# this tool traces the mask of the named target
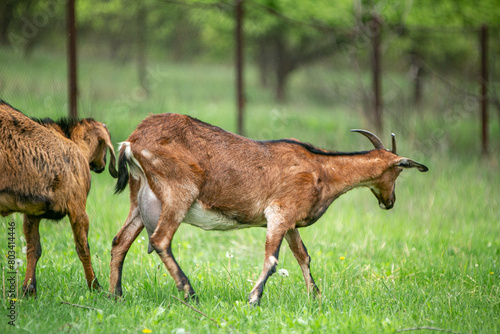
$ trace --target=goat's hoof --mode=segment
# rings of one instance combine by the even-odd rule
[[[36,286],[34,284],[30,284],[30,285],[22,287],[23,295],[27,297],[30,297],[37,298],[36,290]]]
[[[317,286],[315,285],[314,284],[313,291],[313,298],[321,298],[321,292]]]
[[[120,295],[113,293],[108,293],[108,299],[114,299],[115,302],[120,301],[125,301],[125,299],[120,293]]]
[[[249,299],[249,305],[252,306],[257,307],[255,306],[260,306],[260,302],[262,295],[262,290],[261,290],[260,294],[258,289],[253,289],[250,293],[248,297]]]
[[[249,301],[249,305],[253,307],[256,307],[260,306],[260,299],[250,298]]]
[[[94,281],[93,281],[90,289],[93,291],[102,291],[103,289],[102,287],[97,280],[98,279],[94,279]]]
[[[193,302],[197,304],[199,304],[199,299],[195,292],[193,290],[192,294],[191,291],[189,294],[185,294],[184,299],[185,302]]]

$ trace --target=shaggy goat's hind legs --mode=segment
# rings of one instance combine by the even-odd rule
[[[158,254],[167,269],[174,280],[179,291],[184,291],[184,297],[186,300],[191,299],[198,300],[189,280],[176,261],[172,253],[171,246],[171,241],[181,222],[177,222],[173,214],[162,213],[157,227],[155,231],[151,236],[150,241],[153,248]]]
[[[110,273],[110,282],[109,289],[110,295],[114,295],[117,297],[122,296],[122,270],[125,257],[130,247],[144,227],[142,223],[138,209],[134,208],[130,213],[123,227],[113,239],[111,252]]]
[[[36,296],[36,266],[38,261],[41,256],[42,250],[40,242],[39,228],[40,218],[34,216],[30,216],[24,215],[23,227],[23,231],[26,239],[27,245],[26,255],[27,257],[27,266],[26,273],[24,281],[22,288],[24,294],[28,296]]]
[[[87,215],[85,211],[78,213],[73,213],[77,211],[71,210],[69,216],[70,221],[73,232],[74,239],[77,253],[82,264],[84,269],[85,275],[89,289],[99,290],[102,288],[98,282],[91,264],[91,258],[88,241],[89,220]]]
[[[298,229],[291,229],[286,233],[285,237],[293,254],[297,261],[302,271],[307,289],[307,292],[310,293],[312,288],[316,296],[320,294],[320,290],[316,285],[311,274],[310,269],[310,265],[311,259],[301,239]]]

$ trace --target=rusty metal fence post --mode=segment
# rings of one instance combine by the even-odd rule
[[[68,49],[68,83],[69,105],[69,119],[78,119],[77,104],[77,63],[76,40],[76,31],[75,8],[75,0],[68,0],[67,7],[67,15]]]
[[[236,2],[235,10],[236,22],[235,36],[236,42],[236,67],[237,111],[237,130],[239,135],[244,135],[244,108],[245,104],[244,87],[244,61],[243,46],[244,42],[243,37],[243,17],[244,13],[243,4],[243,0],[235,0]]]
[[[380,19],[375,15],[373,15],[370,25],[372,46],[372,55],[371,59],[372,69],[372,73],[373,101],[372,99],[373,107],[373,117],[375,124],[376,129],[378,133],[382,133],[383,129],[382,112],[382,100],[381,63],[380,57],[381,33],[381,24]]]

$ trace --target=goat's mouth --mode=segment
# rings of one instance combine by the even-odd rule
[[[93,172],[97,173],[101,173],[105,170],[105,166],[95,166],[91,165],[90,168]]]

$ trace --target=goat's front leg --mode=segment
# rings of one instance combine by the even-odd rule
[[[24,294],[31,296],[31,295],[36,297],[36,266],[39,259],[41,257],[42,251],[40,240],[39,229],[39,224],[41,219],[37,217],[24,215],[23,228],[23,232],[25,236],[27,244],[27,248],[26,252],[27,258],[27,266],[26,273],[22,288]]]
[[[184,298],[187,300],[191,298],[197,299],[194,291],[189,280],[176,261],[171,250],[171,244],[173,237],[181,222],[175,219],[175,214],[163,212],[160,216],[160,219],[157,227],[150,238],[150,243],[159,256],[174,280],[179,291],[184,291]]]
[[[259,305],[266,282],[271,275],[275,273],[278,262],[280,247],[284,236],[288,229],[288,227],[284,224],[272,221],[268,217],[268,225],[266,234],[265,257],[263,269],[255,285],[249,295],[249,304],[254,305]]]
[[[110,270],[110,282],[109,291],[111,295],[122,296],[122,270],[125,257],[130,247],[144,227],[137,206],[131,210],[131,211],[123,227],[114,238],[112,242]]]
[[[89,289],[100,290],[101,288],[100,284],[99,284],[92,267],[90,251],[88,242],[89,220],[87,215],[85,211],[78,213],[70,212],[69,217],[72,229],[77,253],[82,264],[84,269],[85,275]]]
[[[316,295],[320,295],[320,290],[316,285],[310,271],[310,265],[311,259],[301,239],[298,229],[291,229],[286,233],[285,237],[293,254],[297,261],[302,271],[307,289],[308,294],[312,289]]]

